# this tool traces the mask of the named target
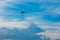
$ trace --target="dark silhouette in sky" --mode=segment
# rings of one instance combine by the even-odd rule
[[[23,11],[19,12],[22,14],[25,14],[25,12]]]

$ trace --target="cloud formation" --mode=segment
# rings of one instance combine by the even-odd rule
[[[31,23],[33,23],[38,26],[36,26],[43,29],[47,31],[43,32],[42,33],[39,32],[37,35],[40,35],[41,34],[47,36],[53,39],[53,40],[55,40],[55,39],[60,37],[60,31],[59,30],[60,30],[60,1],[57,0],[39,0],[38,2],[37,0],[24,0],[24,1],[23,0],[0,0],[0,2],[1,4],[0,4],[0,27],[8,27],[8,28],[20,28],[20,29],[29,29],[29,31],[32,31],[30,33],[33,33],[33,36],[35,36],[35,33],[33,33],[33,31],[30,30],[29,27]],[[24,15],[20,14],[21,11],[25,11],[26,13]],[[35,31],[38,30],[36,29]],[[51,35],[53,35],[51,36]],[[33,28],[32,28],[33,29]],[[27,32],[27,31],[26,32]],[[51,34],[51,35],[50,35]],[[30,36],[30,35],[29,35]],[[56,35],[56,36],[55,36]],[[53,36],[53,37],[52,37]]]

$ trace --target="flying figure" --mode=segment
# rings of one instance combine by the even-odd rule
[[[26,12],[22,11],[19,13],[23,14]]]

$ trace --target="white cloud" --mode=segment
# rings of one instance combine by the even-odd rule
[[[32,22],[38,25],[37,25],[42,27],[41,25],[43,25],[43,28],[51,28],[51,26],[48,27],[46,25],[60,25],[60,22],[59,23],[55,23],[55,22],[54,23],[53,22],[47,22],[47,21],[45,21],[41,18],[43,15],[40,15],[40,13],[39,14],[40,16],[35,16],[35,14],[37,14],[37,12],[35,14],[33,14],[33,16],[32,16],[29,14],[29,17],[26,17],[26,20],[27,22]],[[7,4],[8,2],[15,2],[19,4],[20,3],[20,1],[23,2],[22,0],[18,1],[17,0],[14,0],[12,1],[12,0],[3,0],[3,1],[0,1],[2,4],[0,4],[1,6],[8,6],[4,4]],[[11,23],[13,23],[13,25],[15,25],[14,22],[18,24],[20,24],[20,23],[16,22],[16,20],[18,20],[18,19],[13,19],[12,22],[6,22],[6,20],[4,18],[3,19],[1,18],[0,21],[2,23],[4,22],[4,23],[9,23],[10,25],[12,25]],[[59,8],[58,9],[53,10],[54,13],[58,13],[58,14],[60,13],[59,11],[60,11]],[[33,1],[40,2],[36,0],[25,0],[27,3],[29,1],[33,2]],[[58,2],[57,0],[45,0],[45,1]],[[4,12],[4,9],[2,9],[2,10],[0,9],[0,12]],[[44,2],[44,0],[39,0]],[[11,7],[14,7],[14,6],[10,5]],[[49,9],[50,12],[52,11]],[[52,9],[54,9],[53,6]],[[37,18],[40,17],[40,19]],[[48,6],[48,8],[50,7]],[[41,20],[39,21],[39,20]],[[13,21],[15,21],[13,22]],[[25,4],[24,4],[25,5]],[[47,6],[47,5],[46,5]],[[45,7],[45,6],[44,6]],[[2,14],[3,15],[3,14]],[[6,15],[7,15],[7,14]],[[41,16],[41,17],[40,17]],[[5,25],[5,24],[4,24]],[[6,25],[7,25],[7,24]]]
[[[5,17],[0,16],[0,27],[5,27],[12,28],[16,27],[14,28],[28,28],[30,24],[29,22],[25,21],[17,21],[20,19],[12,19],[11,21],[7,21],[7,20],[3,18]]]
[[[12,28],[16,27],[17,28],[28,28],[29,24],[30,23],[24,22],[0,22],[0,27],[5,27]]]
[[[37,35],[41,35],[42,34],[44,36],[50,37],[52,39],[50,40],[55,40],[59,38],[60,38],[60,22],[50,22],[46,21],[41,18],[41,21],[40,19],[38,20],[39,19],[35,16],[28,16],[26,19],[27,21],[32,22],[38,26],[39,27],[45,30],[47,32],[43,32],[37,33]],[[40,21],[39,22],[39,20],[40,20]]]
[[[45,21],[46,22],[42,21],[44,22],[41,21],[41,22],[36,21],[38,22],[34,22],[35,24],[44,29],[54,28],[59,29],[60,27],[60,22],[55,22],[57,23],[53,22],[49,22]]]
[[[26,22],[0,22],[0,27],[4,27],[13,28],[28,28],[29,24]]]
[[[59,32],[60,28],[60,22],[58,23],[52,23],[52,22],[48,24],[47,22],[35,22],[36,25],[39,25],[37,26],[45,30],[49,30],[48,31],[60,33],[60,30]],[[46,24],[47,24],[47,25],[46,26]]]
[[[6,5],[6,1],[0,1],[0,7],[4,7]]]
[[[46,32],[36,33],[36,35],[40,35],[48,37],[52,38],[50,39],[53,40],[60,39],[60,33],[55,33],[47,31]]]
[[[34,16],[28,15],[30,16],[26,17],[26,20],[30,22],[32,22],[37,25],[39,25],[37,26],[45,30],[45,32],[41,32],[36,34],[37,35],[42,35],[48,37],[52,38],[51,39],[51,40],[55,40],[60,38],[60,22],[50,22],[42,19],[42,15],[41,14],[41,19],[38,20],[38,16],[32,15]]]
[[[42,18],[43,15],[39,16],[35,15],[37,16],[33,15],[34,16],[29,15],[29,16],[25,18],[25,20],[31,23],[35,23],[33,24],[39,25],[37,26],[43,29],[55,29],[59,30],[60,28],[60,22],[52,22],[44,20]]]
[[[57,8],[53,10],[53,13],[60,14],[60,8]]]

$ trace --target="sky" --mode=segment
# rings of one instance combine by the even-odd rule
[[[37,0],[39,1],[35,0],[0,0],[0,31],[1,29],[0,34],[0,39],[3,40],[50,40],[48,39],[53,40],[60,40],[60,0]],[[23,14],[20,12],[22,11],[26,12]]]

